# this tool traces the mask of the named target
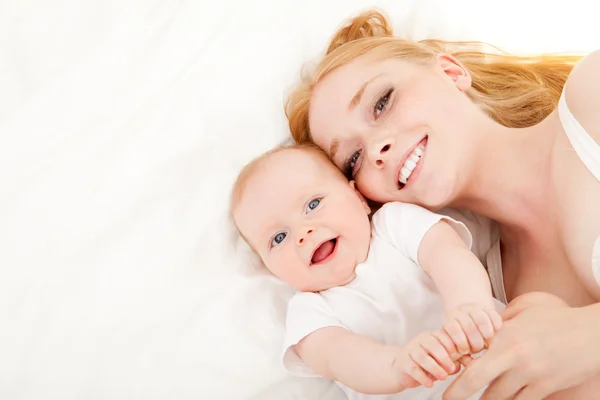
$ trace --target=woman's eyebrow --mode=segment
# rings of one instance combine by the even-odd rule
[[[355,95],[352,99],[347,110],[352,111],[360,102],[363,94],[365,90],[369,84],[383,74],[378,74],[367,81],[361,86]]]
[[[335,139],[334,139],[331,144],[330,146],[329,153],[329,157],[333,160],[339,148],[339,140]]]

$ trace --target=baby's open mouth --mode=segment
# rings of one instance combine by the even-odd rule
[[[311,259],[311,265],[319,264],[330,258],[333,254],[337,246],[337,237],[332,239],[324,242],[317,247],[314,252]]]

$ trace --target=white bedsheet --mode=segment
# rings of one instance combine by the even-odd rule
[[[433,37],[486,40],[513,50],[590,50],[600,46],[598,23],[584,0],[568,0],[549,7],[543,1],[347,0],[259,1],[93,0],[2,0],[0,10],[0,399],[340,399],[343,395],[332,384],[319,380],[298,380],[287,377],[280,364],[282,317],[290,290],[263,276],[243,276],[238,272],[248,266],[248,255],[228,245],[226,212],[229,187],[240,165],[288,136],[282,105],[285,93],[297,79],[301,65],[321,53],[334,29],[348,16],[375,3],[390,14],[399,32],[416,38]]]

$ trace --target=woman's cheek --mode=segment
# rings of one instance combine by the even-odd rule
[[[383,186],[383,182],[376,176],[370,176],[368,177],[364,177],[361,182],[357,182],[357,186],[359,190],[363,195],[369,199],[378,202],[382,202],[393,201],[396,199],[390,198],[389,194]]]

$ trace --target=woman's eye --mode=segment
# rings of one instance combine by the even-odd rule
[[[354,171],[361,154],[361,151],[356,151],[348,160],[344,169],[345,174],[348,179],[351,179],[354,175]]]
[[[320,203],[320,199],[314,199],[308,203],[307,211],[311,211],[315,209]]]
[[[385,109],[389,101],[389,99],[393,90],[394,89],[389,89],[375,104],[373,112],[375,117],[378,117]]]
[[[281,243],[286,237],[287,236],[286,233],[282,232],[275,235],[276,236],[272,239],[271,246],[273,247]]]
[[[360,151],[356,151],[352,156],[350,160],[350,165],[353,169],[355,167],[360,155]]]

